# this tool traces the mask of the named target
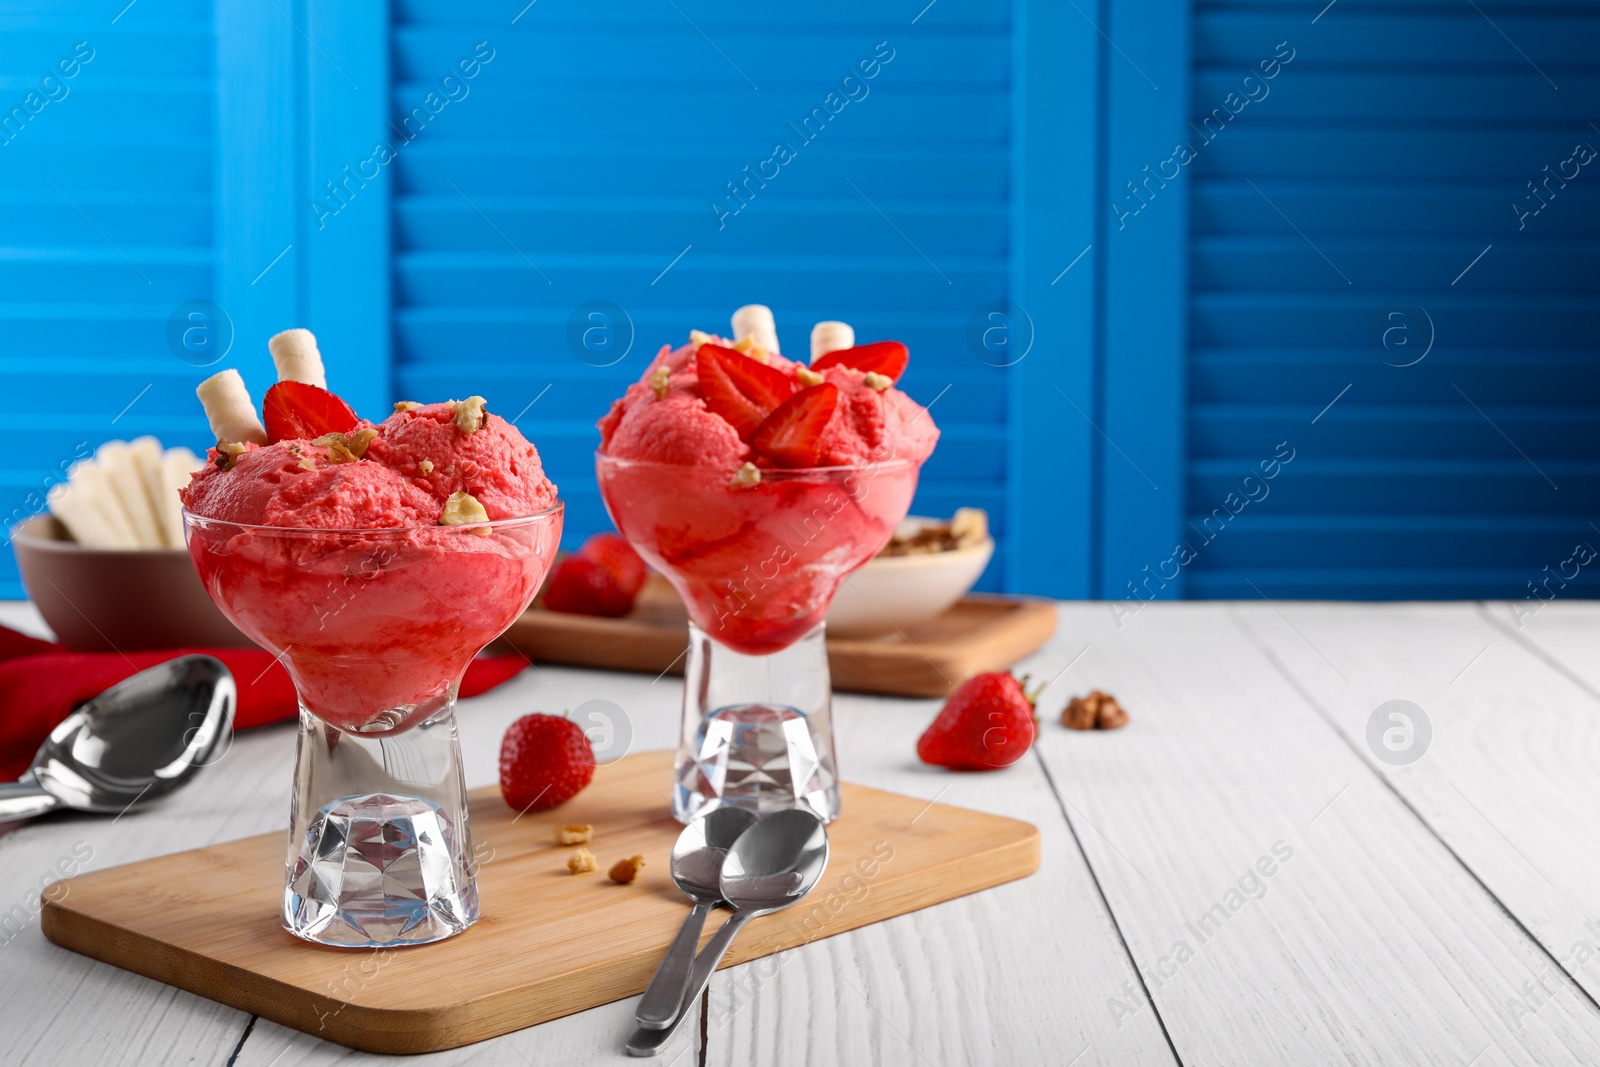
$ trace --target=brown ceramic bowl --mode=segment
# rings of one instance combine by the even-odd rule
[[[12,542],[23,582],[38,610],[63,645],[77,651],[124,651],[189,647],[252,645],[218,610],[203,589],[186,549],[88,549],[72,540],[60,523],[50,515],[39,515],[20,524],[12,530]]]

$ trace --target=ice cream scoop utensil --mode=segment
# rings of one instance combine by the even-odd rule
[[[36,755],[31,770],[20,782],[0,784],[0,823],[29,818],[60,808],[115,815],[174,791],[223,754],[230,739],[237,692],[230,672],[217,658],[201,655],[187,655],[170,660],[129,677],[78,708],[53,730]]]

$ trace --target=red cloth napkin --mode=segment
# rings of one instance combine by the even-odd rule
[[[0,626],[0,779],[16,779],[27,771],[41,742],[76,706],[139,671],[186,653],[202,653],[216,657],[231,670],[238,688],[235,729],[247,729],[296,717],[299,708],[292,682],[282,665],[260,648],[185,649],[120,653],[79,653]],[[519,673],[528,661],[517,655],[476,658],[468,669],[460,689],[461,696],[475,696],[497,686]]]

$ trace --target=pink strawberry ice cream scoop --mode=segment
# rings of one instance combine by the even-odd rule
[[[511,624],[530,604],[556,552],[562,518],[555,487],[545,475],[536,448],[476,397],[446,404],[404,405],[379,425],[362,422],[351,430],[261,444],[220,442],[181,496],[188,511],[188,546],[202,583],[222,611],[252,640],[282,656],[304,706],[334,726],[347,730],[402,729],[432,713],[449,695],[474,654]],[[314,418],[319,412],[304,407],[289,416]]]
[[[376,427],[365,424],[355,433],[334,439],[286,440],[266,445],[245,444],[243,453],[230,457],[212,449],[211,460],[181,493],[185,506],[195,515],[252,525],[330,529],[371,529],[438,525],[453,494],[466,492],[482,506],[488,520],[504,520],[541,512],[555,503],[557,488],[544,474],[536,448],[507,420],[473,407],[458,421],[459,404],[445,402],[398,411]]]
[[[734,342],[701,334],[675,351],[664,346],[640,380],[633,383],[599,422],[602,453],[619,459],[732,469],[752,461],[759,467],[790,464],[771,459],[742,437],[736,425],[718,410],[719,398],[702,388],[696,358],[702,342],[733,350]],[[892,457],[920,463],[932,453],[940,433],[927,411],[889,381],[854,367],[837,364],[812,373],[806,365],[773,353],[762,353],[759,360],[743,356],[789,379],[795,392],[808,387],[818,378],[839,388],[839,400],[821,432],[816,466],[855,466]]]
[[[760,348],[754,336],[736,342],[697,333],[680,349],[665,348],[600,421],[601,445],[596,462],[601,494],[614,523],[637,551],[675,585],[697,626],[731,648],[755,656],[787,647],[818,626],[841,579],[883,547],[911,504],[921,466],[940,435],[927,411],[892,384],[906,366],[906,347],[893,342],[822,352],[815,368]]]

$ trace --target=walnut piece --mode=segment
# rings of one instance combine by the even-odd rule
[[[648,379],[653,391],[654,397],[658,400],[663,399],[667,396],[670,389],[670,369],[665,363],[657,366],[651,371]]]
[[[697,350],[701,345],[709,343],[714,343],[716,339],[713,335],[707,333],[696,329],[691,329],[689,336],[689,344]]]
[[[1100,729],[1107,730],[1120,728],[1129,722],[1129,715],[1112,696],[1100,690],[1093,690],[1087,696],[1071,698],[1062,713],[1061,724],[1069,729],[1082,730]]]
[[[219,440],[216,445],[217,456],[215,461],[218,467],[225,472],[231,470],[236,466],[238,457],[247,451],[246,445],[242,442],[231,442]]]
[[[486,522],[489,518],[486,509],[472,496],[464,491],[455,491],[447,500],[440,517],[440,524],[446,526],[455,526]],[[490,531],[487,526],[473,532],[486,536]]]
[[[431,474],[434,468],[434,465],[431,460],[424,458],[418,464],[420,472],[425,475]]]
[[[311,444],[327,448],[329,461],[335,464],[357,462],[363,457],[371,440],[377,435],[375,430],[367,428],[348,436],[341,433],[329,433],[313,440]]]
[[[460,432],[469,436],[484,426],[487,417],[486,402],[483,397],[475,395],[454,403],[455,425]]]
[[[394,404],[394,410],[396,413],[409,411],[417,409],[421,407],[419,403],[411,401],[399,401]]]
[[[797,366],[795,374],[803,386],[809,387],[822,384],[825,379],[822,374],[803,366]]]
[[[960,508],[949,522],[923,522],[907,523],[904,531],[897,531],[879,555],[896,556],[928,554],[965,548],[981,544],[988,539],[988,523],[986,511],[974,508]]]
[[[865,376],[864,383],[874,390],[881,393],[888,389],[893,383],[893,379],[877,372],[868,371]]]
[[[628,884],[634,881],[640,869],[646,864],[643,855],[636,855],[629,858],[620,860],[610,868],[608,875],[611,880],[620,884]]]
[[[591,825],[583,824],[566,824],[556,827],[556,842],[561,845],[571,845],[587,843],[592,839],[593,829]]]
[[[575,875],[594,871],[597,866],[596,858],[587,848],[579,847],[569,857],[567,861],[567,867],[570,872]]]
[[[751,462],[747,462],[730,477],[730,488],[750,488],[759,484],[761,480],[761,470]]]

